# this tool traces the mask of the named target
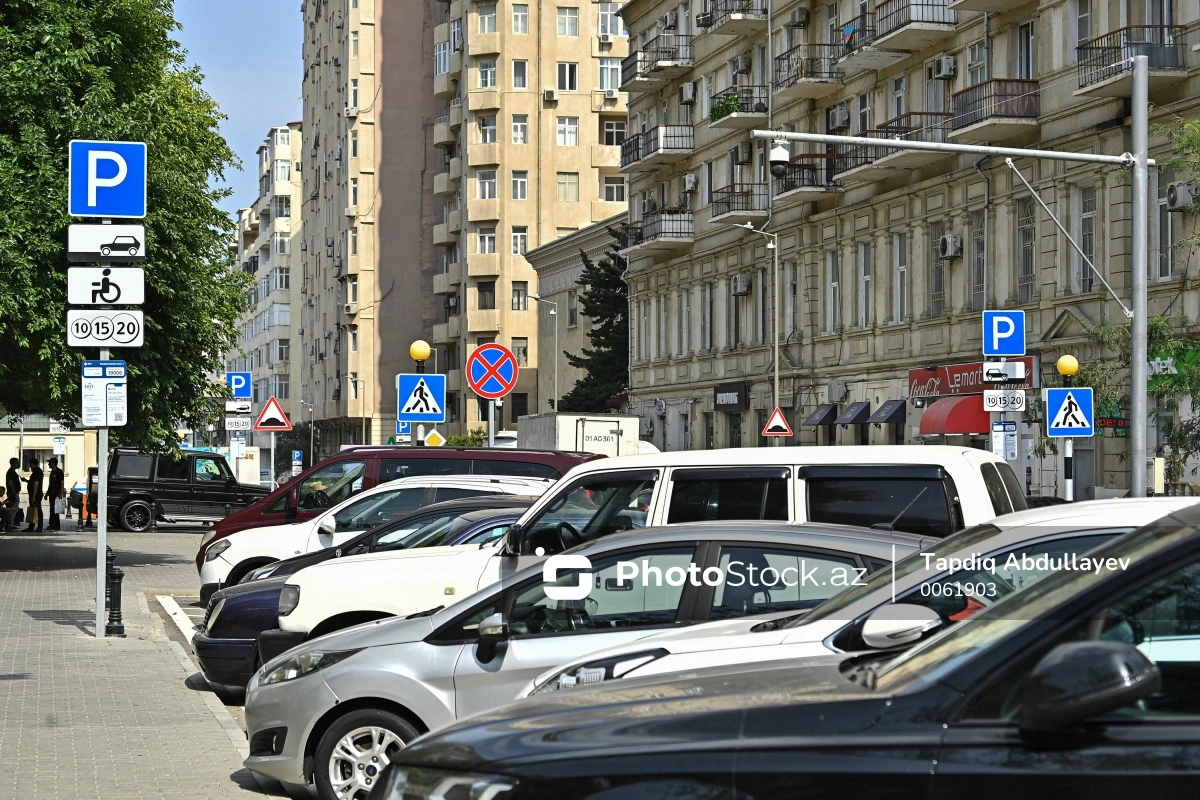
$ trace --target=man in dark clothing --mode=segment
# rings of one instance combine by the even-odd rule
[[[37,458],[30,457],[29,462],[30,476],[27,483],[27,487],[29,503],[29,511],[27,517],[28,526],[24,532],[42,532],[44,527],[41,506],[44,495],[44,473],[40,466]]]
[[[19,463],[19,458],[9,458],[10,467],[6,474],[5,491],[5,503],[7,508],[12,509],[12,514],[6,515],[5,520],[8,524],[9,529],[16,530],[17,523],[15,521],[16,510],[19,509],[21,492],[21,478],[18,471]]]
[[[47,495],[49,503],[49,522],[48,531],[60,531],[60,515],[57,510],[57,504],[66,502],[64,489],[65,477],[64,472],[58,465],[57,457],[51,457],[48,461],[50,472],[48,482]]]

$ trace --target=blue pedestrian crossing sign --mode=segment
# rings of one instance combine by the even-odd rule
[[[69,144],[68,179],[68,212],[71,216],[117,218],[145,218],[147,204],[147,144],[140,142],[124,142],[73,140]]]
[[[1052,437],[1094,437],[1095,425],[1093,389],[1089,387],[1068,387],[1046,389],[1046,404],[1047,436]]]
[[[998,357],[1003,358],[1024,356],[1026,352],[1025,321],[1025,312],[1021,310],[984,310],[983,315],[983,356],[988,357]]]
[[[446,420],[446,378],[443,374],[397,374],[397,422],[429,422],[440,423]]]

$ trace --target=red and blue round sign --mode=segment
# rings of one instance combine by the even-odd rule
[[[482,398],[492,400],[500,399],[512,391],[516,384],[519,371],[515,356],[508,348],[496,343],[489,343],[477,347],[468,358],[466,364],[466,380],[469,388]]]

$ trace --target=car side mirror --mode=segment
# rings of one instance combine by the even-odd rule
[[[943,622],[941,616],[936,612],[926,607],[913,604],[897,603],[880,606],[865,619],[861,635],[866,647],[873,649],[888,649],[910,645],[920,640],[927,633],[941,626]]]
[[[521,541],[523,533],[522,528],[518,523],[513,523],[505,533],[503,546],[501,550],[501,555],[512,556],[516,556],[520,554],[521,548]]]
[[[1059,730],[1139,701],[1161,690],[1162,676],[1159,667],[1133,645],[1120,642],[1086,641],[1059,644],[1037,663],[1022,690],[1020,727],[1023,732],[1035,733]]]
[[[319,535],[332,535],[336,530],[336,521],[333,514],[329,514],[320,520],[318,524]]]
[[[226,478],[226,484],[228,488],[236,488],[238,485],[238,480],[234,477],[230,476]]]
[[[488,663],[494,658],[497,647],[500,643],[508,640],[510,636],[509,622],[503,613],[493,613],[479,623],[478,633],[477,657],[481,663]]]

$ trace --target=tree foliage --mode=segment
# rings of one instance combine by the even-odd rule
[[[223,356],[236,344],[236,320],[244,305],[244,276],[230,272],[229,239],[234,226],[217,205],[228,190],[211,190],[208,183],[236,162],[218,128],[222,117],[215,102],[201,89],[202,74],[185,64],[183,51],[170,35],[177,29],[171,0],[0,0],[0,193],[5,213],[0,219],[0,407],[12,414],[44,413],[63,419],[77,418],[80,410],[79,361],[97,353],[67,347],[65,332],[66,293],[67,155],[71,138],[146,141],[149,155],[145,318],[145,347],[113,351],[130,364],[129,424],[113,432],[123,442],[145,446],[175,445],[175,428],[206,424],[222,409],[203,398],[210,390],[207,376],[222,369]]]
[[[1172,149],[1166,158],[1159,158],[1158,170],[1176,174],[1179,177],[1193,177],[1200,176],[1200,120],[1193,118],[1176,117],[1167,124],[1153,126],[1153,133],[1166,139]],[[1179,242],[1177,246],[1181,248],[1190,248],[1200,245],[1200,231]],[[1200,211],[1200,203],[1194,203],[1188,210],[1194,213]]]
[[[482,447],[486,439],[486,429],[482,427],[478,427],[470,430],[467,434],[447,436],[446,446],[457,447]]]
[[[584,375],[560,401],[560,410],[597,413],[612,410],[616,397],[626,391],[629,384],[629,344],[628,289],[623,276],[628,265],[613,243],[599,262],[594,262],[581,251],[584,266],[578,284],[582,290],[579,296],[582,313],[593,322],[588,337],[592,347],[578,354],[563,352],[569,364],[584,371]],[[609,233],[615,238],[618,234],[610,229]]]

